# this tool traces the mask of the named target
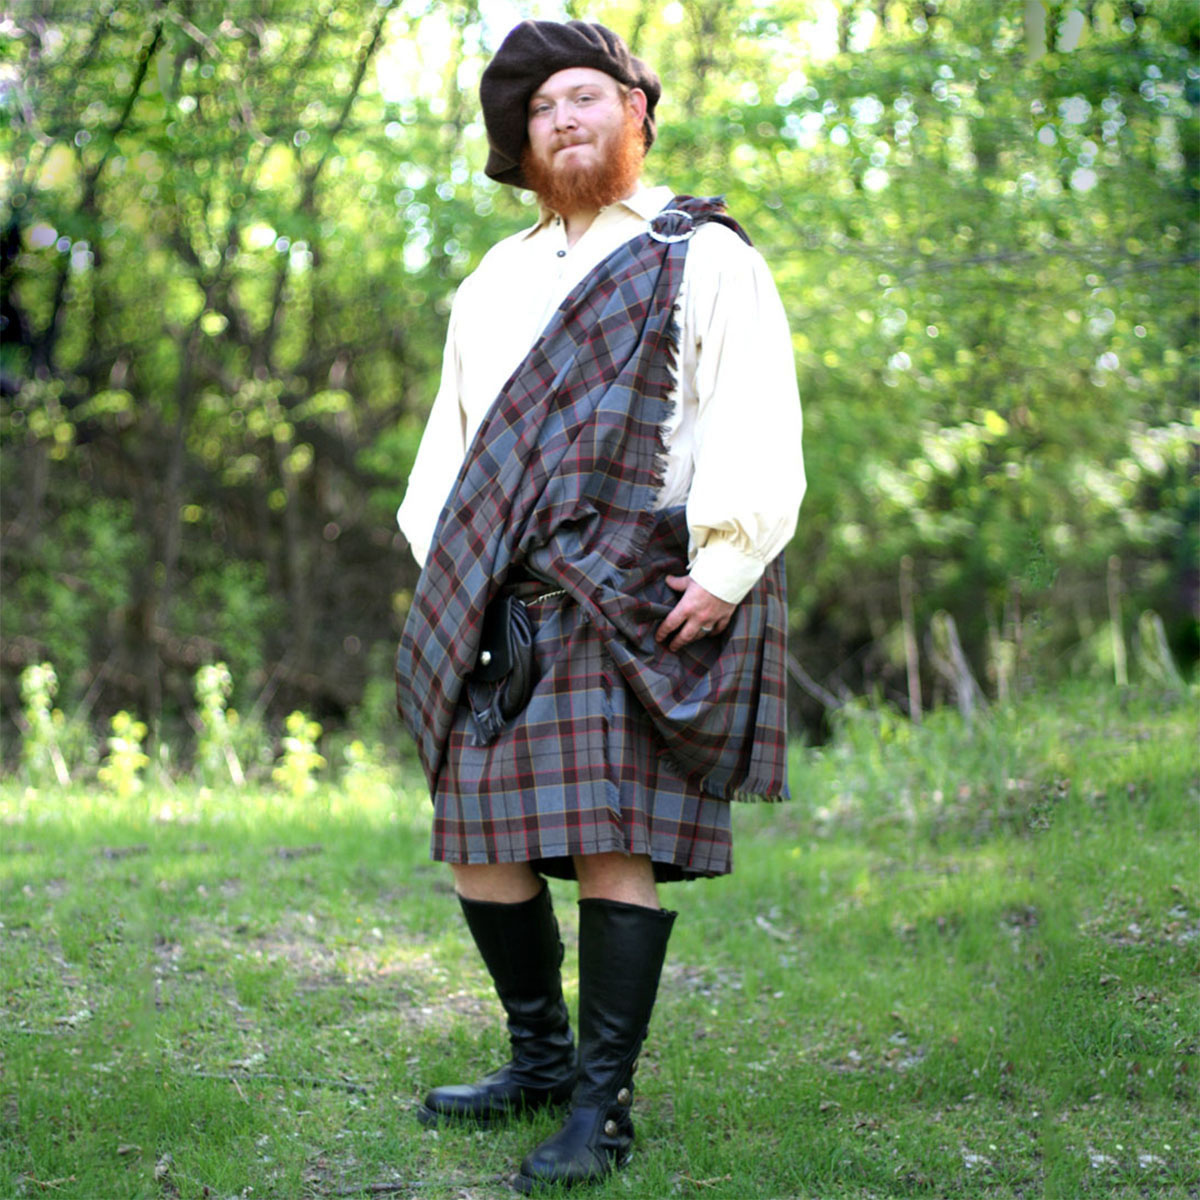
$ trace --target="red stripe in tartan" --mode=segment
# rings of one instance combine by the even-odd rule
[[[464,681],[475,661],[483,612],[511,568],[522,565],[568,592],[600,634],[617,669],[681,771],[714,796],[786,795],[783,573],[778,560],[737,609],[729,631],[675,653],[656,645],[652,631],[675,603],[663,579],[686,570],[686,527],[681,510],[653,513],[663,448],[660,434],[670,396],[676,332],[673,313],[688,243],[664,244],[639,236],[610,256],[569,296],[525,361],[513,374],[479,430],[436,530],[433,549],[418,586],[397,656],[398,706],[415,737],[432,791],[436,792]],[[694,211],[696,220],[721,219],[713,202],[682,197],[670,206]],[[583,763],[596,764],[595,747],[575,749]]]

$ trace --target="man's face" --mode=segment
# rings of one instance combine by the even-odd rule
[[[544,81],[530,98],[527,125],[529,144],[533,156],[544,170],[561,178],[561,172],[594,171],[605,163],[621,141],[631,110],[639,128],[645,113],[645,95],[638,89],[631,90],[626,101],[616,80],[602,71],[590,68],[578,67],[561,70]]]

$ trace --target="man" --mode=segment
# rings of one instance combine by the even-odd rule
[[[417,1115],[428,1125],[456,1119],[484,1125],[546,1105],[570,1104],[563,1128],[526,1157],[513,1186],[593,1182],[629,1160],[634,1065],[648,1027],[674,916],[660,907],[657,884],[730,871],[730,800],[785,796],[782,550],[793,533],[804,486],[800,412],[787,322],[766,265],[716,204],[641,185],[642,160],[654,139],[659,80],[613,33],[598,24],[524,21],[509,34],[481,78],[490,178],[537,192],[541,215],[532,229],[499,242],[456,292],[442,377],[398,520],[424,568],[396,660],[400,710],[418,742],[434,802],[433,858],[450,863],[462,909],[507,1014],[513,1059],[477,1084],[434,1087]],[[485,628],[504,596],[523,598],[532,628],[535,685],[523,709],[501,712],[497,683],[482,688]],[[560,984],[561,945],[544,875],[579,880],[579,1045],[575,1048]]]

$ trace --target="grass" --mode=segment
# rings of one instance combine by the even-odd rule
[[[830,748],[795,751],[792,804],[738,807],[734,876],[664,889],[664,903],[681,910],[638,1080],[638,1153],[628,1170],[588,1194],[606,1198],[1193,1197],[1200,1195],[1197,1074],[1200,1069],[1200,834],[1196,697],[1084,691],[1027,699],[966,727],[952,714],[935,714],[922,728],[867,708],[848,716]],[[489,984],[466,937],[444,868],[427,862],[428,800],[409,775],[407,783],[368,778],[300,801],[264,788],[206,792],[182,784],[121,802],[89,788],[31,793],[14,780],[0,785],[0,1197],[191,1198],[377,1196],[478,1200],[511,1195],[505,1183],[527,1148],[553,1130],[548,1115],[489,1133],[420,1130],[409,1111],[430,1084],[476,1077],[502,1059],[506,1045]],[[568,999],[575,1000],[573,887],[553,885],[568,947]]]

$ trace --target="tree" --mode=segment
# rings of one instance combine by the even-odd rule
[[[187,713],[199,664],[228,662],[244,709],[343,720],[387,664],[416,574],[392,520],[436,384],[448,305],[458,282],[495,238],[530,221],[528,201],[482,177],[485,149],[475,90],[482,64],[504,34],[475,3],[200,0],[17,0],[0,26],[0,89],[5,113],[0,370],[3,531],[3,696],[9,704],[24,665],[54,661],[67,702],[135,711],[156,728]],[[828,691],[876,686],[904,698],[900,571],[911,560],[915,622],[953,613],[969,659],[980,672],[1012,660],[1095,670],[1089,649],[1109,610],[1108,562],[1116,557],[1131,610],[1158,609],[1175,653],[1196,654],[1195,214],[1200,174],[1200,23],[1189,1],[841,0],[837,4],[619,0],[585,14],[628,34],[665,80],[649,176],[695,192],[723,193],[772,265],[791,318],[807,421],[811,490],[790,555],[793,652]]]

